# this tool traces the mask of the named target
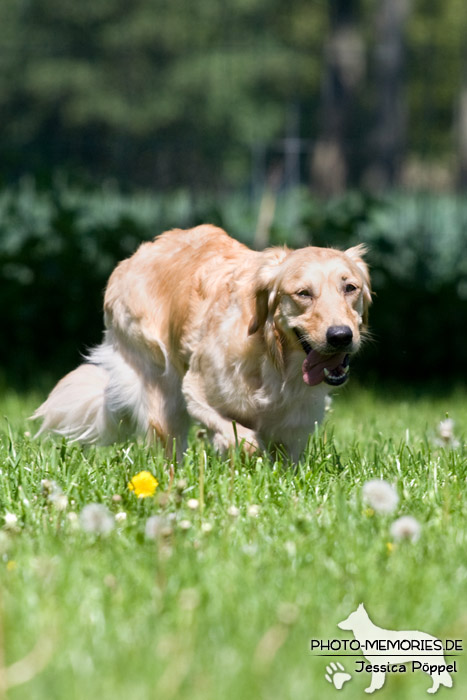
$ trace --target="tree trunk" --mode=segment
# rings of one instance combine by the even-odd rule
[[[330,37],[326,45],[325,50],[322,96],[322,122],[321,133],[317,139],[313,150],[311,167],[312,187],[321,195],[326,197],[338,194],[346,188],[348,179],[349,140],[349,129],[355,94],[362,77],[364,68],[364,58],[363,45],[358,31],[359,9],[359,0],[334,0],[329,4],[331,13],[330,20],[331,24]]]
[[[380,190],[397,184],[405,152],[406,130],[406,106],[403,92],[405,55],[404,38],[404,30],[409,11],[410,0],[379,0],[376,16],[376,45],[374,55],[374,83],[376,87],[376,104],[375,127],[371,135],[368,150],[370,157],[370,164],[365,176],[365,185],[374,190]]]

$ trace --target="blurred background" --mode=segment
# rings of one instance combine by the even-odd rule
[[[56,378],[79,362],[81,352],[101,339],[102,301],[106,280],[116,262],[132,253],[140,243],[171,227],[188,227],[207,221],[224,226],[230,234],[256,248],[279,243],[348,246],[362,241],[369,245],[375,298],[371,316],[373,339],[363,354],[358,371],[359,380],[454,384],[465,381],[467,304],[467,4],[462,0],[169,0],[4,0],[0,5],[0,301],[3,322],[0,349],[0,384],[28,387],[44,376]]]

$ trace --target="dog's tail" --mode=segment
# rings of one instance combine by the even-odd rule
[[[47,399],[35,412],[31,419],[44,419],[37,435],[47,431],[52,431],[71,440],[86,443],[107,443],[113,441],[105,406],[105,392],[109,379],[109,373],[103,368],[96,365],[85,363],[65,376],[52,391]]]
[[[132,367],[125,361],[120,353],[108,340],[93,350],[86,362],[60,380],[47,399],[35,412],[31,419],[43,419],[38,435],[46,431],[51,431],[72,441],[90,444],[109,444],[125,438],[135,432],[147,432],[147,413],[144,402],[145,396],[140,379]]]

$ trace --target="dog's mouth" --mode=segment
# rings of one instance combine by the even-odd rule
[[[350,367],[349,368],[350,355],[344,352],[328,355],[324,355],[313,349],[298,329],[294,327],[294,331],[306,355],[302,367],[303,381],[312,387],[324,382],[332,386],[339,386],[345,383],[348,379]]]

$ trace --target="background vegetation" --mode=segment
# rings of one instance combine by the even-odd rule
[[[467,403],[463,391],[426,399],[406,389],[402,395],[355,389],[340,394],[322,432],[312,437],[307,455],[296,465],[264,455],[243,458],[235,451],[221,459],[208,443],[193,434],[188,451],[176,465],[167,464],[160,449],[133,443],[104,448],[84,448],[51,439],[32,440],[25,419],[37,404],[38,396],[18,397],[10,391],[0,402],[0,413],[10,417],[0,423],[0,496],[3,525],[0,531],[0,679],[10,682],[9,700],[81,700],[86,697],[121,700],[219,700],[335,699],[337,690],[324,679],[330,659],[310,653],[310,639],[353,639],[336,627],[363,600],[372,619],[381,626],[396,629],[420,629],[444,638],[463,640],[463,652],[458,656],[453,688],[438,691],[453,700],[464,700],[466,687],[467,587],[465,505]],[[380,697],[410,700],[422,698],[432,682],[424,673],[389,674]],[[363,499],[364,483],[381,477],[395,486],[399,499],[392,514],[380,514]],[[127,487],[129,480],[143,468],[156,475],[159,485],[154,496],[139,500]],[[341,691],[343,698],[361,699],[370,674],[355,674],[354,658],[338,658],[353,677]],[[110,521],[105,534],[98,527],[83,529],[83,510],[94,502],[106,508]],[[397,539],[390,526],[404,514],[416,518],[421,530],[418,540]],[[448,413],[457,423],[452,438],[440,442],[437,423]],[[159,516],[158,530],[147,529],[148,517]],[[50,498],[59,489],[60,499]]]
[[[206,221],[222,225],[234,236],[254,247],[258,208],[246,195],[194,196],[182,191],[163,195],[123,194],[114,187],[88,191],[56,180],[52,188],[40,189],[32,179],[26,179],[0,193],[0,301],[5,342],[0,345],[0,361],[4,382],[21,386],[35,384],[39,373],[57,377],[77,364],[87,348],[100,341],[103,327],[102,301],[106,280],[116,263],[136,250],[138,243],[167,228],[189,226]],[[437,383],[458,383],[465,375],[465,326],[461,319],[467,318],[467,203],[461,197],[400,194],[375,198],[353,192],[325,204],[301,189],[279,196],[268,240],[272,243],[335,245],[344,248],[361,241],[368,244],[375,300],[371,318],[372,338],[354,369],[363,382],[371,379]]]
[[[2,124],[0,159],[5,179],[31,170],[45,176],[57,167],[77,170],[96,180],[110,176],[131,187],[139,183],[158,191],[179,186],[216,191],[224,187],[261,188],[264,180],[274,177],[287,187],[304,181],[324,194],[334,194],[350,186],[434,185],[441,187],[464,183],[467,157],[466,47],[467,11],[463,0],[241,0],[175,0],[95,1],[37,0],[33,2],[1,2],[0,23],[4,30],[0,50],[0,105]]]
[[[311,656],[309,638],[350,637],[335,626],[363,600],[375,622],[388,627],[420,629],[467,643],[465,532],[466,443],[465,328],[467,309],[467,5],[462,0],[134,0],[3,0],[0,4],[0,300],[2,317],[0,351],[0,442],[0,698],[69,699],[279,700],[336,697],[336,690],[325,678],[327,660]],[[136,443],[87,448],[46,437],[35,440],[27,420],[57,378],[79,362],[81,353],[101,339],[103,290],[113,266],[144,241],[171,227],[188,227],[207,221],[224,226],[234,236],[256,248],[271,244],[348,246],[367,242],[375,297],[370,319],[373,337],[352,369],[365,390],[352,379],[298,464],[266,455],[217,455],[193,426],[188,450],[178,463],[167,462],[159,448]],[[362,499],[365,482],[380,477],[393,484],[400,499],[392,515],[380,515]],[[386,697],[414,700],[429,687],[426,675],[387,678]],[[140,500],[127,489],[129,478],[147,469],[160,481],[155,496]],[[392,520],[405,514],[416,518],[421,536],[398,540],[391,531]],[[107,534],[85,526],[84,508],[94,503],[107,509]],[[448,697],[464,699],[467,674],[464,654]],[[341,696],[360,699],[369,678],[354,674]],[[158,527],[148,531],[148,518],[156,516]]]

